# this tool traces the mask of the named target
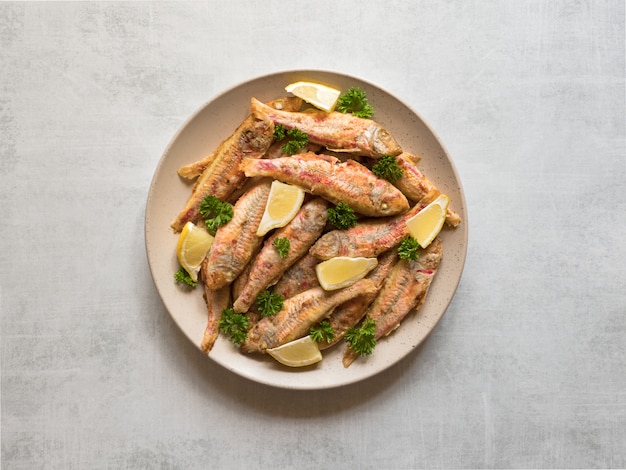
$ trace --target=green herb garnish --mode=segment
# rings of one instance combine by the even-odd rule
[[[282,147],[282,152],[289,155],[293,155],[306,146],[309,142],[308,135],[296,128],[292,128],[286,132],[286,137],[288,140]]]
[[[206,227],[213,236],[219,227],[225,224],[230,220],[231,220],[234,214],[232,205],[226,202],[221,201],[213,195],[207,195],[200,204],[199,209],[200,213],[205,221]]]
[[[259,312],[263,317],[267,317],[272,316],[279,312],[283,308],[284,300],[282,296],[276,293],[266,290],[258,295],[256,299],[256,304],[259,310]]]
[[[312,339],[316,342],[331,342],[335,336],[335,332],[333,328],[328,320],[322,320],[318,325],[311,327],[309,333]]]
[[[417,260],[419,256],[419,251],[420,246],[416,239],[411,236],[406,236],[400,243],[398,247],[398,254],[401,259],[410,260]]]
[[[282,140],[286,137],[286,133],[287,131],[283,124],[276,124],[274,128],[274,131],[273,136],[275,141],[279,141]]]
[[[391,155],[383,155],[372,167],[372,171],[375,175],[392,183],[396,181],[404,175],[404,171],[398,164],[396,157]]]
[[[354,327],[350,327],[346,332],[345,339],[348,343],[350,348],[359,355],[367,355],[371,354],[376,344],[375,331],[375,321],[369,318],[363,322],[360,328]]]
[[[354,227],[357,223],[357,218],[353,209],[347,204],[343,202],[339,202],[334,208],[327,209],[328,220],[332,225],[338,229],[345,230]]]
[[[197,282],[192,280],[189,274],[184,268],[180,267],[178,271],[175,272],[174,277],[175,281],[180,284],[183,284],[189,287],[196,287],[197,283]]]
[[[247,331],[249,327],[249,322],[248,318],[245,314],[235,313],[233,308],[227,308],[222,311],[222,315],[219,323],[220,331],[229,337],[232,342],[236,344],[240,344],[244,342],[247,336]]]
[[[287,257],[289,252],[290,246],[290,242],[288,238],[276,238],[273,242],[272,244],[276,249],[280,258],[283,259]]]
[[[343,113],[350,113],[361,118],[371,118],[373,114],[373,108],[369,103],[365,92],[358,87],[352,87],[340,96],[336,106],[336,110]]]

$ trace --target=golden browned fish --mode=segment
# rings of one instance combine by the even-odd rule
[[[402,150],[398,143],[389,132],[384,129],[381,125],[370,119],[359,118],[352,115],[338,112],[326,112],[318,110],[308,110],[304,112],[287,112],[273,109],[252,97],[251,113],[260,119],[271,119],[274,123],[283,125],[287,129],[297,128],[308,135],[309,140],[337,152],[346,152],[356,155],[360,155],[378,158],[386,154],[393,155],[399,154]]]
[[[436,239],[424,250],[420,250],[420,256],[416,261],[400,260],[395,266],[373,302],[367,310],[365,316],[375,321],[375,338],[378,340],[398,328],[400,323],[411,310],[421,307],[442,258],[442,245],[440,239]],[[347,346],[344,353],[343,362],[344,367],[348,367],[358,356],[354,351]]]
[[[368,219],[358,222],[356,226],[346,230],[332,230],[321,236],[310,250],[310,254],[321,260],[326,260],[337,256],[364,257],[375,257],[398,244],[408,233],[406,222],[426,206],[415,205],[407,212],[397,216],[381,219]]]
[[[262,242],[263,238],[256,235],[256,231],[261,220],[270,191],[271,181],[264,179],[256,184],[238,200],[233,209],[233,216],[231,220],[217,230],[213,243],[209,251],[206,278],[205,282],[210,289],[216,290],[232,282],[243,270],[258,247]]]
[[[311,288],[319,286],[319,281],[314,267],[321,261],[308,253],[297,261],[286,271],[273,288],[273,291],[286,299],[294,296]]]
[[[333,157],[311,153],[305,153],[270,160],[264,159],[244,158],[241,167],[247,177],[268,176],[283,182],[299,186],[309,193],[318,195],[336,204],[342,202],[348,204],[355,212],[374,217],[388,216],[403,213],[410,208],[405,196],[388,181],[378,178],[366,167],[352,160],[341,163]]]
[[[265,317],[249,330],[247,338],[241,346],[241,351],[250,353],[255,352],[263,353],[267,349],[276,347],[303,336],[308,332],[309,328],[326,316],[337,306],[359,295],[367,295],[377,289],[372,280],[362,279],[351,286],[333,291],[326,291],[320,287],[313,288],[286,300],[282,309],[274,317]]]
[[[323,350],[337,343],[342,339],[349,328],[355,326],[363,317],[368,307],[376,297],[377,292],[372,292],[366,295],[362,295],[352,299],[342,304],[335,309],[328,318],[328,320],[334,332],[334,337],[331,342],[318,342],[319,348]],[[379,256],[377,266],[368,274],[366,278],[374,282],[377,290],[379,289],[391,271],[398,259],[398,254],[397,250],[391,249]]]
[[[438,197],[441,193],[429,179],[424,176],[417,166],[419,158],[408,153],[404,152],[396,157],[399,166],[403,171],[403,175],[393,183],[407,198],[418,203],[423,204],[429,203]],[[448,207],[446,217],[446,223],[453,227],[458,226],[461,221],[460,216]]]
[[[204,281],[204,296],[208,312],[208,319],[206,328],[200,345],[203,352],[208,355],[219,335],[219,325],[223,310],[229,307],[230,303],[230,286],[227,285],[217,290],[210,289]],[[205,258],[201,266],[202,278],[204,280],[207,274],[208,258]]]
[[[253,262],[246,284],[234,303],[233,307],[236,312],[247,312],[259,293],[277,282],[283,272],[308,251],[311,246],[319,236],[326,225],[328,202],[321,198],[315,198],[305,203],[291,221],[285,226],[278,229],[267,238],[263,247]],[[285,259],[280,257],[272,242],[279,238],[287,238],[291,244]]]

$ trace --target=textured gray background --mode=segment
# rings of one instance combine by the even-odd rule
[[[623,1],[314,1],[222,1],[183,3],[0,3],[0,254],[2,467],[13,469],[60,468],[315,468],[626,467],[626,263],[625,14]],[[362,384],[321,392],[288,392],[245,381],[203,358],[172,323],[153,286],[144,252],[143,217],[149,182],[165,146],[187,117],[215,94],[247,78],[288,68],[332,69],[358,75],[395,92],[426,118],[448,147],[462,178],[469,208],[470,239],[467,263],[457,295],[441,323],[421,348],[393,368]]]

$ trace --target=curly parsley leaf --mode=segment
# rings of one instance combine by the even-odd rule
[[[309,141],[308,135],[296,128],[292,128],[286,132],[286,137],[288,140],[282,147],[282,152],[289,155],[292,155],[296,153],[307,145]]]
[[[312,326],[309,333],[312,339],[316,342],[331,342],[335,337],[335,332],[332,326],[328,320],[324,320],[315,326]]]
[[[350,113],[361,118],[371,118],[374,112],[372,107],[369,103],[365,92],[358,87],[351,87],[339,97],[336,107],[336,110],[343,113]]]
[[[256,299],[256,304],[259,310],[259,312],[263,317],[267,317],[272,316],[279,312],[283,308],[284,300],[282,296],[276,293],[266,290],[258,295]]]
[[[411,236],[406,236],[400,243],[398,247],[398,254],[401,259],[410,260],[417,260],[419,256],[419,250],[420,246],[416,239]]]
[[[353,209],[347,204],[343,202],[339,202],[334,208],[327,209],[328,220],[335,228],[342,230],[348,229],[354,227],[357,223],[357,217]]]
[[[383,155],[372,167],[372,172],[378,177],[386,180],[392,183],[398,180],[404,175],[404,171],[398,164],[396,157],[391,155]]]
[[[273,136],[275,141],[279,141],[282,140],[286,137],[286,133],[287,131],[283,124],[276,124],[274,128],[274,131]]]
[[[350,348],[359,355],[370,355],[376,345],[375,330],[375,322],[370,317],[363,322],[360,328],[352,327],[347,330],[345,335],[345,339],[348,343]]]
[[[219,227],[225,224],[232,219],[234,213],[232,205],[226,202],[221,201],[213,195],[207,195],[200,204],[199,211],[205,221],[206,227],[213,236]]]
[[[276,238],[272,244],[276,249],[280,258],[285,259],[288,255],[290,248],[290,242],[288,238]]]
[[[221,318],[219,323],[220,331],[229,337],[232,342],[236,344],[240,344],[244,342],[247,336],[247,331],[249,328],[249,322],[248,317],[244,314],[235,313],[233,308],[223,309]]]
[[[184,268],[180,267],[178,271],[175,272],[174,277],[175,281],[180,284],[182,284],[191,288],[196,287],[197,283],[197,282],[192,280],[189,274]]]

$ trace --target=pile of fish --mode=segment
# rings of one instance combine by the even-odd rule
[[[187,221],[198,222],[201,218],[198,206],[208,194],[233,204],[234,216],[217,230],[213,244],[202,264],[201,275],[209,320],[200,348],[208,355],[218,337],[221,313],[230,306],[238,313],[247,313],[251,327],[240,348],[242,352],[260,353],[306,335],[311,327],[327,318],[335,331],[334,341],[320,344],[320,350],[341,342],[346,331],[367,317],[375,321],[375,335],[377,340],[396,329],[408,313],[421,307],[442,258],[442,243],[436,238],[415,261],[399,259],[396,247],[408,234],[406,222],[441,193],[418,169],[419,158],[403,151],[391,134],[373,120],[342,113],[304,108],[301,98],[285,97],[264,104],[252,97],[250,114],[218,148],[204,159],[179,169],[179,176],[195,181],[191,196],[170,227],[179,233]],[[256,235],[273,179],[300,187],[308,194],[298,213],[287,225],[261,237]],[[327,292],[319,286],[315,270],[316,263],[337,256],[378,257],[378,264],[365,278],[348,287]],[[296,128],[308,135],[309,144],[295,155],[282,154],[283,142],[274,140],[274,127],[279,124],[288,129]],[[344,230],[334,229],[328,222],[327,209],[340,202],[346,203],[359,215],[357,226]],[[376,176],[370,169],[372,163],[385,155],[395,155],[404,175],[393,184]],[[255,305],[255,298],[269,287],[284,298],[283,308],[274,317],[260,317]],[[290,239],[289,255],[282,259],[272,245],[275,238]],[[458,214],[448,208],[446,223],[453,228],[461,222]],[[342,363],[347,368],[358,356],[347,346]]]

